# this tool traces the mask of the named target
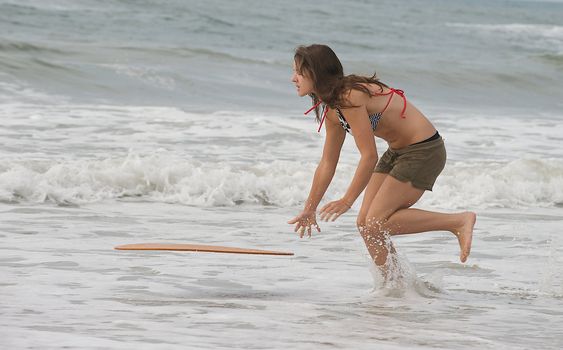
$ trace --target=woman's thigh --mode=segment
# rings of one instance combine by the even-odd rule
[[[365,219],[372,202],[378,191],[385,180],[389,175],[384,173],[378,173],[374,172],[371,177],[365,191],[361,207],[358,216],[357,224],[360,226],[365,223]]]
[[[419,200],[425,191],[425,190],[414,187],[410,182],[403,182],[391,176],[387,176],[381,184],[372,199],[366,214],[368,219],[375,220],[385,220],[398,210],[409,208]]]

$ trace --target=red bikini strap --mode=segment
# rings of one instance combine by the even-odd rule
[[[406,116],[404,114],[405,110],[406,112],[407,105],[407,101],[403,90],[397,89],[390,89],[397,94],[402,98],[403,102],[403,108],[401,112],[401,116],[402,118],[406,118]]]
[[[305,113],[304,111],[304,115],[306,115],[319,106],[322,102],[320,99],[317,103],[308,110]]]
[[[386,93],[373,93],[373,94],[382,96],[386,95],[390,95],[386,105],[385,106],[381,113],[384,113],[385,111],[388,107],[393,97],[393,94],[396,94],[400,96],[403,100],[403,108],[401,112],[401,116],[402,118],[406,118],[407,117],[403,114],[406,110],[407,104],[406,98],[404,94],[404,91],[399,89],[390,88],[389,87],[390,91]]]
[[[320,124],[318,130],[319,133],[321,129],[327,114],[329,108],[327,104],[324,109],[324,112],[322,116]],[[304,115],[306,115],[313,110],[319,106],[322,102],[320,99],[316,104],[304,113]]]
[[[325,119],[328,111],[329,109],[328,105],[326,105],[324,111],[319,127],[317,131],[320,132],[321,129]]]

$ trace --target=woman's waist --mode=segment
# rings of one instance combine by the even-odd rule
[[[393,135],[389,134],[385,135],[375,135],[385,140],[388,144],[389,148],[396,150],[405,148],[409,146],[426,142],[432,141],[441,137],[436,129],[433,128],[424,132],[409,135],[405,135],[397,134]]]
[[[400,154],[408,152],[417,150],[418,151],[423,151],[427,149],[431,149],[435,147],[443,147],[443,140],[441,136],[437,130],[433,135],[426,138],[420,141],[409,144],[405,146],[397,147],[392,147],[392,145],[389,145],[389,150],[396,153]]]

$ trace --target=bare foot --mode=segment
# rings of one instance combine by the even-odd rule
[[[471,248],[472,240],[473,229],[476,221],[476,214],[472,212],[466,212],[461,215],[461,225],[452,232],[458,239],[460,247],[460,261],[465,262],[469,256]]]

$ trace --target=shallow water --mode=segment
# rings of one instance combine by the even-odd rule
[[[473,252],[467,265],[457,262],[458,247],[454,238],[442,233],[435,233],[394,239],[398,248],[408,259],[416,275],[408,287],[400,289],[375,289],[363,243],[353,229],[351,218],[323,226],[324,232],[311,239],[297,240],[283,222],[293,211],[283,208],[206,208],[137,202],[123,202],[118,204],[97,204],[80,208],[1,205],[2,257],[0,261],[4,278],[0,291],[2,302],[2,340],[10,348],[60,348],[64,346],[84,348],[183,348],[188,344],[194,348],[279,348],[289,346],[300,348],[411,348],[560,348],[563,334],[558,326],[563,315],[562,254],[561,241],[558,237],[561,220],[559,212],[542,210],[538,213],[493,210],[480,213]],[[277,249],[295,251],[294,257],[278,257],[172,252],[128,252],[111,250],[114,245],[146,241],[191,242]]]

